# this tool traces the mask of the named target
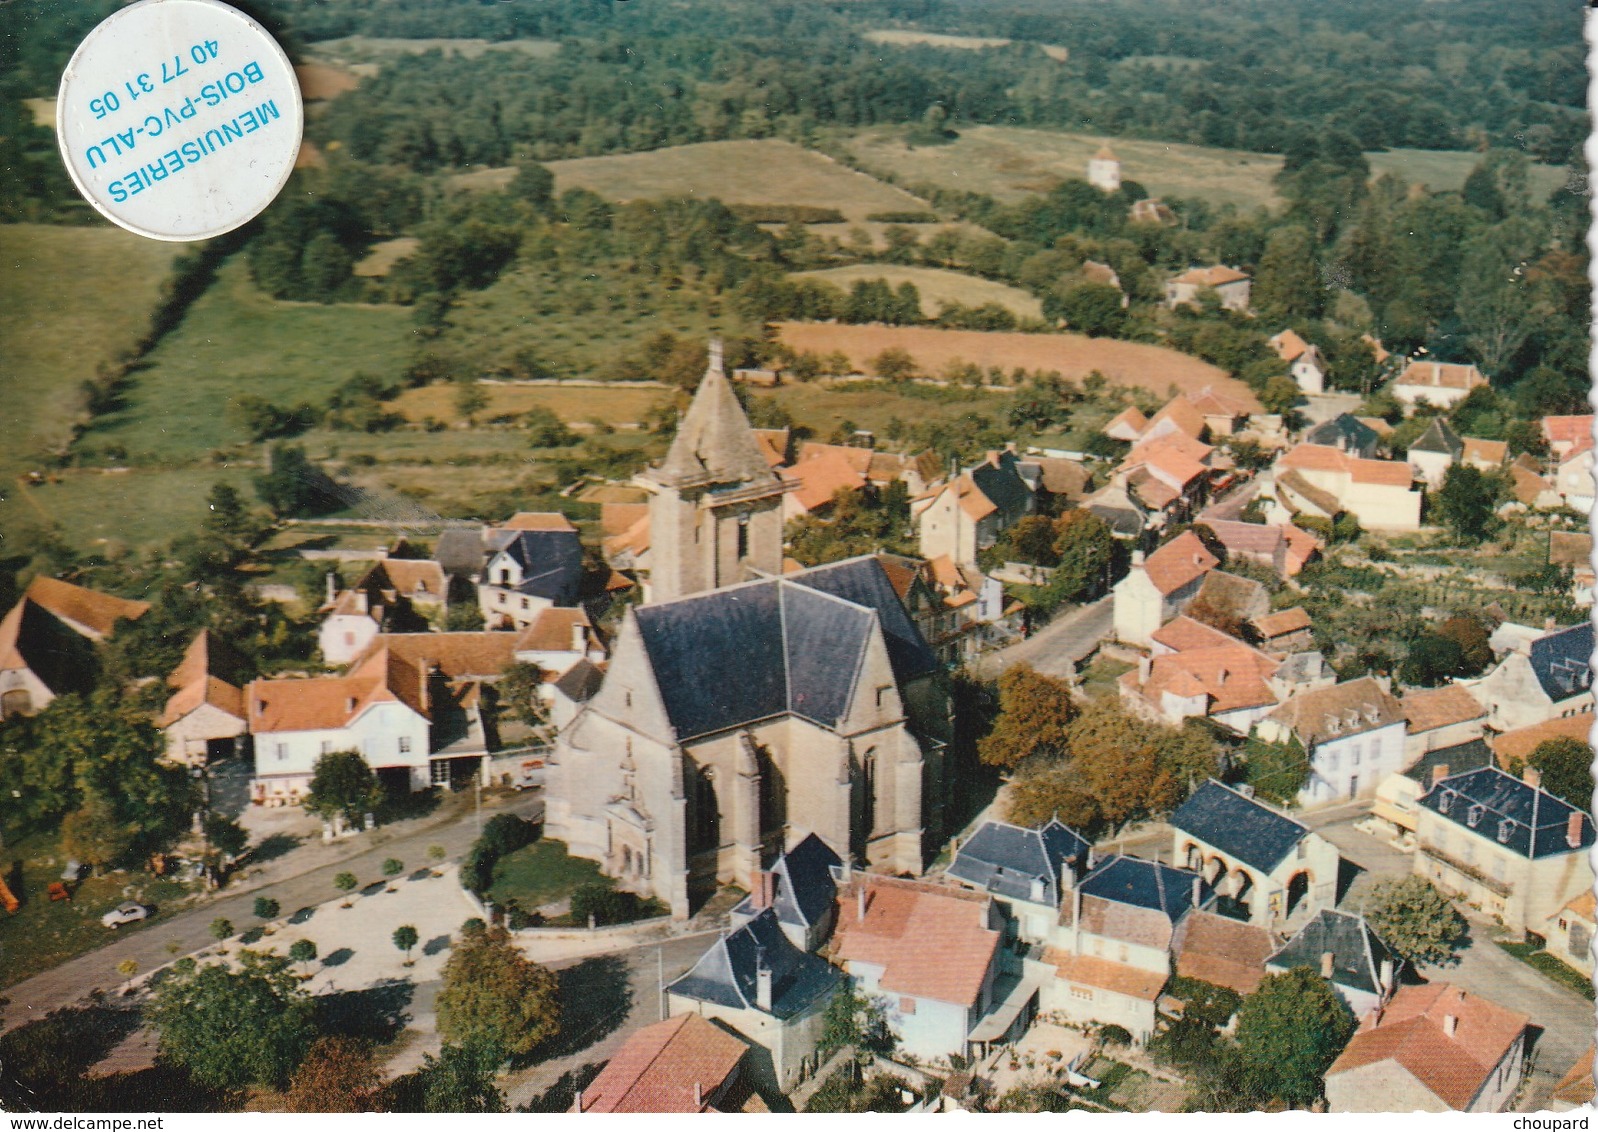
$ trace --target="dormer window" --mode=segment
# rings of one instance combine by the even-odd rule
[[[1452,791],[1446,790],[1440,795],[1438,806],[1440,812],[1446,814],[1451,811],[1454,795]]]
[[[1503,843],[1507,843],[1513,831],[1514,823],[1512,819],[1503,819],[1498,823],[1497,838],[1498,842]]]
[[[1470,807],[1467,813],[1467,826],[1474,829],[1479,823],[1484,813],[1484,807],[1478,804]]]

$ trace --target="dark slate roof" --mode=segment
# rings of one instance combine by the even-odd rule
[[[485,545],[480,531],[476,529],[447,529],[440,533],[436,542],[434,556],[447,574],[462,577],[467,577],[478,574],[484,565],[485,555]]]
[[[1383,960],[1392,959],[1395,971],[1402,964],[1360,915],[1333,909],[1322,909],[1284,945],[1267,959],[1267,967],[1285,970],[1302,966],[1321,972],[1323,955],[1328,952],[1333,954],[1332,983],[1373,994],[1381,993],[1380,969]]]
[[[999,453],[997,464],[985,462],[972,469],[970,473],[973,484],[1006,515],[1014,515],[1024,511],[1028,500],[1034,494],[1017,469],[1020,460],[1013,452]]]
[[[1594,631],[1591,621],[1584,621],[1578,625],[1548,634],[1533,641],[1529,651],[1529,659],[1539,684],[1550,699],[1557,702],[1590,688],[1592,683],[1591,659],[1594,645]]]
[[[769,1013],[782,1020],[792,1017],[822,998],[830,996],[845,974],[819,957],[805,953],[792,945],[783,934],[773,909],[766,909],[741,928],[723,935],[705,952],[693,968],[667,987],[672,994],[735,1009],[757,1009],[757,970],[762,963],[772,971],[772,999]]]
[[[1126,856],[1116,856],[1102,863],[1077,885],[1083,895],[1161,912],[1173,924],[1194,906],[1193,895],[1194,882],[1199,874],[1167,864]],[[1198,906],[1209,904],[1214,894],[1211,886],[1200,880]]]
[[[1494,838],[1521,856],[1539,858],[1586,849],[1595,841],[1592,817],[1542,789],[1533,787],[1493,765],[1445,778],[1421,797],[1419,804],[1462,827],[1473,829],[1483,837]],[[1565,838],[1571,814],[1581,814],[1579,845],[1571,846]]]
[[[1343,413],[1309,430],[1302,439],[1304,443],[1343,448],[1347,451],[1366,457],[1372,456],[1377,449],[1379,438],[1375,431],[1349,413]]]
[[[1463,443],[1456,433],[1440,417],[1433,419],[1423,432],[1408,448],[1409,452],[1421,451],[1448,455],[1456,458],[1463,452]]]
[[[1172,814],[1171,822],[1174,827],[1219,850],[1265,873],[1271,872],[1309,831],[1304,825],[1212,779],[1203,785]]]
[[[603,671],[585,657],[580,659],[555,682],[555,687],[570,700],[577,703],[585,703],[597,693],[603,682]]]
[[[1056,820],[1052,820],[1038,829],[1030,829],[995,821],[987,821],[960,847],[947,871],[948,875],[1001,897],[1058,906],[1060,869],[1065,862],[1080,860],[1084,865],[1091,846],[1083,837]],[[1044,882],[1042,900],[1033,895],[1034,879]]]
[[[811,833],[781,856],[771,867],[777,878],[775,896],[772,907],[780,923],[807,928],[821,921],[835,901],[837,887],[831,870],[842,866],[842,859],[817,834]],[[733,916],[754,915],[753,896],[749,896],[733,909]]]
[[[1406,776],[1426,787],[1430,786],[1433,772],[1436,767],[1446,767],[1451,775],[1493,765],[1492,752],[1484,740],[1477,738],[1427,752],[1414,765],[1404,772]]]
[[[881,562],[874,556],[862,556],[813,568],[788,576],[783,580],[831,595],[875,611],[883,632],[895,675],[901,684],[939,670],[939,664],[899,597]]]
[[[568,606],[575,604],[579,594],[583,568],[580,539],[576,530],[529,530],[517,532],[502,550],[522,567],[525,580],[516,588],[518,592],[547,599],[557,605]]]

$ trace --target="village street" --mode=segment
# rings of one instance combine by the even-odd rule
[[[1027,639],[985,655],[975,665],[978,674],[986,678],[994,678],[1006,668],[1019,663],[1027,663],[1046,675],[1061,677],[1074,675],[1077,664],[1093,652],[1103,640],[1111,635],[1113,623],[1113,598],[1106,596],[1096,601],[1072,610],[1057,618]]]

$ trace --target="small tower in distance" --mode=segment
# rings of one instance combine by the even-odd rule
[[[1110,193],[1118,191],[1121,185],[1121,164],[1106,142],[1089,161],[1087,169],[1087,179],[1090,184],[1103,191]]]

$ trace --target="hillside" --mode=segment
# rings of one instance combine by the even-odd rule
[[[936,268],[886,264],[856,264],[842,267],[797,273],[791,277],[826,282],[846,291],[858,280],[881,279],[895,287],[905,282],[913,283],[921,296],[923,315],[935,318],[943,305],[957,303],[972,307],[988,304],[1004,307],[1020,318],[1042,319],[1041,303],[1037,298],[1024,290],[969,274]]]

